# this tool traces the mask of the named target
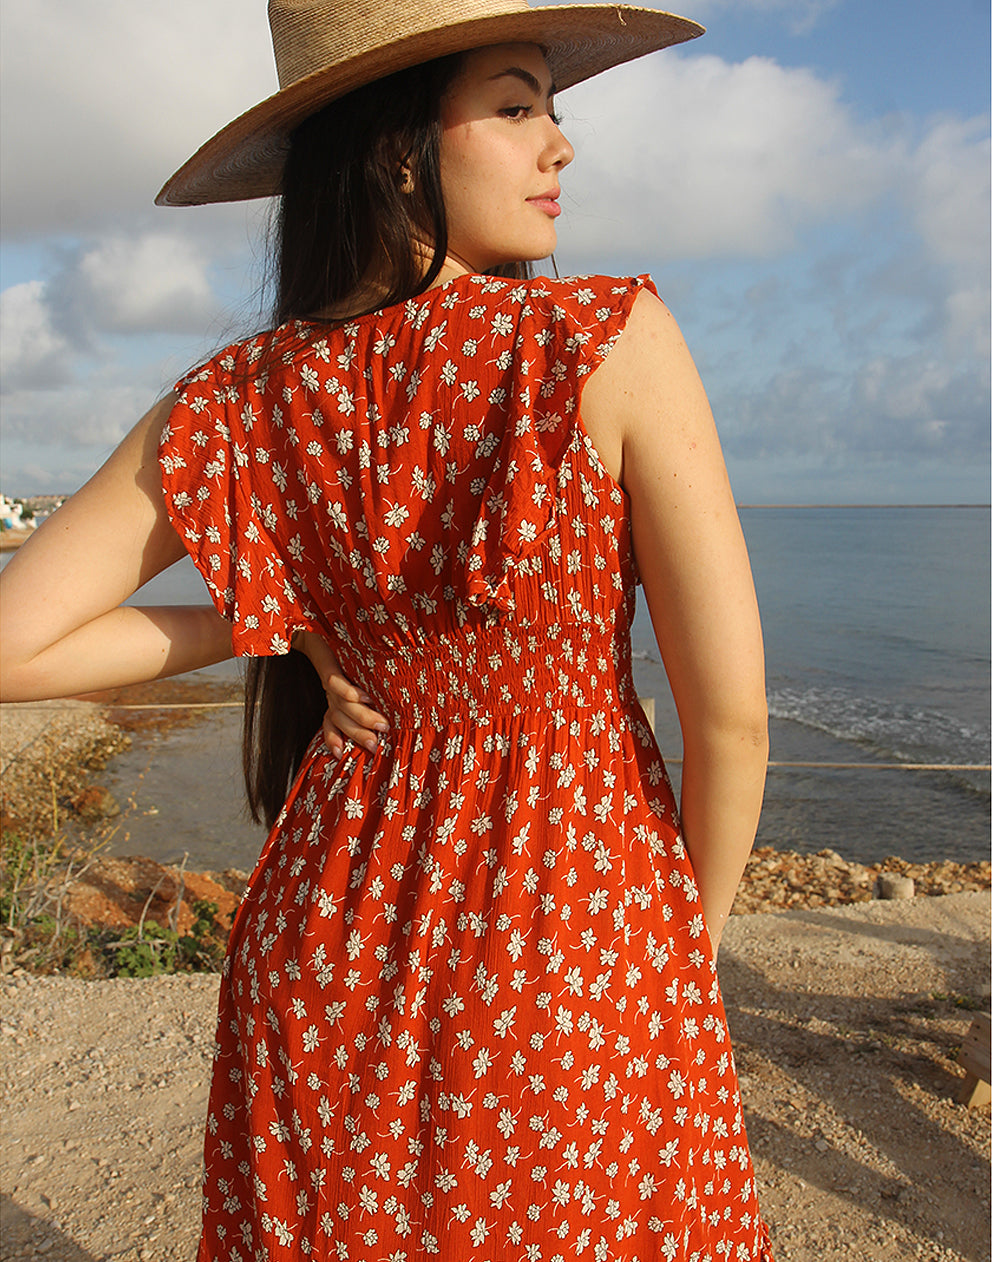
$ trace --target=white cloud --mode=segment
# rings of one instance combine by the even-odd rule
[[[945,317],[952,337],[983,347],[987,327],[989,243],[989,151],[987,119],[936,118],[914,128],[908,119],[860,120],[842,98],[839,85],[801,68],[787,68],[760,57],[733,64],[716,57],[650,58],[575,88],[562,97],[566,130],[576,147],[577,161],[563,173],[562,257],[582,267],[601,269],[615,259],[773,258],[801,248],[807,231],[891,205],[921,242],[923,258],[943,269]],[[884,245],[865,238],[866,255]]]
[[[106,330],[130,333],[153,331],[185,331],[192,327],[201,327],[217,310],[218,306],[207,277],[205,260],[193,244],[178,237],[161,234],[148,234],[134,238],[118,236],[107,239],[83,255],[78,267],[78,278],[84,289],[84,299],[97,325]]]
[[[32,391],[44,396],[86,380],[101,380],[108,374],[127,374],[130,354],[126,345],[148,334],[184,335],[192,347],[203,346],[218,328],[221,303],[210,287],[205,262],[194,245],[176,236],[149,234],[132,237],[117,235],[96,242],[88,249],[59,251],[59,266],[44,281],[34,280],[9,287],[0,294],[0,332],[6,433],[31,411],[50,418],[53,400],[42,396],[31,406],[25,396]],[[72,425],[64,436],[66,441],[89,443],[85,428]],[[72,400],[73,415],[79,415],[79,399]]]
[[[977,258],[988,257],[989,241],[987,211],[990,197],[989,146],[986,120],[972,119],[938,118],[932,122],[911,158],[910,169],[914,185],[911,191],[921,233],[936,256],[950,262],[970,266]]]
[[[841,0],[694,0],[692,17],[705,24],[714,15],[731,8],[736,14],[743,10],[750,10],[758,13],[781,15],[791,33],[797,35],[807,35],[816,25],[822,15],[838,5]]]
[[[680,7],[665,1],[642,6],[667,11],[675,11],[704,25],[711,20],[713,15],[729,9],[737,13],[748,11],[764,14],[780,14],[791,32],[798,35],[807,34],[817,23],[821,15],[837,6],[842,0],[693,0],[687,13]],[[561,0],[530,0],[536,6],[561,3]],[[602,0],[577,0],[578,3],[598,3]]]
[[[664,270],[667,262],[699,261],[675,274],[691,298],[692,275],[719,276],[725,303],[709,301],[701,320],[716,373],[709,372],[733,453],[813,452],[822,460],[907,451],[919,458],[983,458],[988,388],[988,142],[984,120],[861,119],[833,81],[759,57],[733,64],[692,51],[644,59],[567,92],[561,102],[579,159],[565,174],[559,260],[566,270]],[[6,436],[25,450],[23,469],[74,468],[72,448],[89,458],[124,433],[167,380],[141,363],[142,334],[168,332],[194,360],[193,337],[210,340],[218,300],[211,290],[248,265],[246,225],[264,204],[165,211],[151,205],[160,183],[209,135],[276,85],[262,3],[246,15],[242,0],[173,0],[166,11],[124,0],[6,0],[2,8],[2,222],[6,240],[48,245],[46,269],[2,296]],[[702,0],[692,8],[701,21],[725,8],[775,14],[799,31],[814,23],[832,0]]]
[[[43,282],[32,281],[7,288],[0,296],[0,370],[4,393],[40,387],[48,388],[62,384],[71,377],[70,350],[65,338],[53,327]]]
[[[627,249],[657,257],[770,256],[794,249],[803,227],[868,206],[891,186],[901,157],[899,142],[858,124],[840,98],[839,88],[805,69],[790,69],[759,57],[734,65],[711,55],[686,59],[648,59],[580,86],[563,96],[567,130],[577,149],[577,162],[565,175],[568,241],[586,254],[603,248],[604,242],[622,240]]]
[[[908,161],[907,199],[916,227],[930,257],[942,266],[949,281],[944,306],[945,334],[952,349],[961,348],[982,356],[988,355],[989,301],[989,254],[990,148],[985,120],[935,119]]]
[[[5,439],[24,445],[45,445],[61,449],[63,460],[66,451],[75,448],[97,448],[107,455],[155,401],[156,392],[141,384],[123,384],[113,370],[96,373],[84,381],[59,389],[14,392],[5,399],[4,410]]]
[[[682,260],[755,260],[753,275],[768,267],[765,280],[738,290],[728,284],[725,302],[702,322],[728,352],[718,367],[735,378],[742,395],[721,401],[735,451],[870,452],[875,459],[892,450],[956,457],[987,452],[989,297],[989,159],[986,120],[859,121],[834,85],[809,72],[757,58],[733,65],[714,57],[648,60],[566,94],[578,159],[562,180],[569,193],[560,254],[568,270],[617,270]],[[806,256],[807,264],[785,280],[773,274],[777,261]],[[841,250],[811,245],[838,224],[845,227]],[[596,118],[594,136],[579,120]]]
[[[975,365],[957,366],[937,357],[876,355],[849,373],[804,363],[783,369],[749,393],[732,395],[718,401],[726,450],[741,458],[803,456],[850,463],[914,458],[947,462],[981,462],[988,449],[988,373]]]
[[[151,204],[164,180],[215,131],[276,88],[275,74],[262,6],[245,7],[239,0],[171,0],[166,8],[121,0],[5,0],[2,11],[2,83],[0,103],[4,173],[0,201],[6,237],[33,237],[49,231],[82,231],[107,226],[124,214],[168,215]],[[199,220],[230,218],[222,209],[205,212]]]
[[[855,415],[866,419],[867,440],[858,445],[873,448],[881,439],[903,451],[916,448],[923,454],[945,453],[964,455],[987,449],[988,374],[975,367],[960,367],[943,358],[921,356],[879,357],[867,361],[856,375],[851,392],[851,405]]]

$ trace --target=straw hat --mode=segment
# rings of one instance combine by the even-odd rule
[[[543,49],[559,91],[611,67],[702,34],[704,28],[689,20],[656,10],[619,5],[583,4],[530,8],[526,0],[269,0],[269,16],[280,90],[236,119],[213,137],[169,179],[155,200],[160,205],[189,205],[249,199],[278,193],[290,133],[300,122],[330,102],[371,81],[439,56],[498,43],[535,43]]]

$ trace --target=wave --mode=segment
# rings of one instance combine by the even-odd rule
[[[949,763],[988,763],[990,735],[940,711],[891,702],[875,697],[853,694],[839,688],[814,688],[776,688],[768,693],[769,714],[772,718],[784,720],[823,732],[842,741],[854,743],[875,754],[897,761]]]

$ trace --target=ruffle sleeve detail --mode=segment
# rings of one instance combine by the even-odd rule
[[[280,543],[276,510],[254,487],[254,469],[268,454],[251,441],[258,400],[258,383],[253,380],[249,363],[239,363],[230,351],[177,382],[178,398],[160,438],[159,459],[167,508],[171,519],[221,615],[232,623],[232,643],[237,656],[264,656],[288,653],[293,632],[313,627],[314,614],[299,575],[294,572],[284,543]],[[238,348],[250,359],[258,353],[258,342]]]
[[[635,300],[641,289],[657,292],[648,275],[630,278],[583,277],[531,282],[525,302],[506,313],[517,322],[509,384],[505,389],[506,419],[498,459],[493,463],[470,538],[465,567],[465,587],[468,603],[508,612],[514,610],[513,576],[556,526],[559,509],[562,462],[571,443],[587,441],[578,418],[583,382],[606,358],[625,327]]]

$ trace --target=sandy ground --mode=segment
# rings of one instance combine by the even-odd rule
[[[734,917],[726,931],[720,967],[736,1050],[759,1186],[779,1262],[849,1259],[985,1262],[989,1255],[989,1109],[967,1110],[955,1100],[962,1076],[953,1059],[973,1015],[962,1003],[988,1002],[989,893],[970,892],[943,897]],[[3,1104],[6,1120],[2,1164],[3,1259],[53,1258],[67,1262],[192,1260],[197,1236],[200,1133],[206,1103],[217,977],[199,975],[94,982],[22,975],[0,981]]]
[[[989,892],[950,892],[988,883],[987,864],[973,874],[951,864],[912,869],[918,888],[946,894],[900,902],[867,902],[875,874],[825,851],[818,856],[757,854],[736,910],[803,903],[779,914],[735,914],[725,934],[720,970],[736,1050],[759,1186],[779,1262],[845,1259],[985,1262],[989,1257],[989,1110],[967,1110],[955,1100],[963,1073],[953,1060],[977,1007],[989,1007]],[[218,978],[200,975],[102,982],[15,972],[0,980],[0,1077],[5,1121],[0,1166],[0,1260],[48,1258],[74,1262],[192,1262],[197,1235],[200,1138],[206,1106]],[[98,705],[3,707],[0,741],[5,790],[21,775],[29,798],[34,767],[88,758],[92,748],[117,748],[122,733]],[[127,880],[137,880],[142,861],[131,861]]]

